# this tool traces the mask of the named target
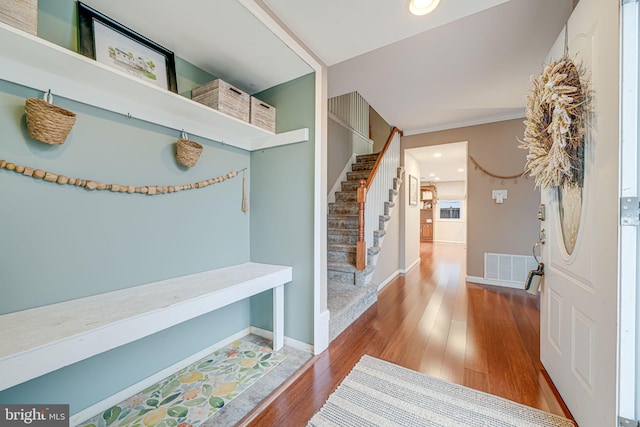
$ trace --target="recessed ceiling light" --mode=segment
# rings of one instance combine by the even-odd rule
[[[463,168],[459,168],[458,171],[459,172],[464,172],[464,169]]]
[[[424,15],[434,10],[439,4],[440,0],[411,0],[409,6],[411,13],[418,16]]]
[[[437,177],[436,176],[435,181],[439,181],[440,179],[441,178]]]
[[[430,177],[434,177],[435,175],[435,173],[430,173],[429,175]]]
[[[433,156],[434,157],[441,157],[442,155],[441,153],[437,152],[438,153],[434,153]]]

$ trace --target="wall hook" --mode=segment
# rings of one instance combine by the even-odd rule
[[[48,90],[48,91],[44,93],[44,99],[47,103],[52,104],[53,102],[53,96],[51,93],[51,89]]]
[[[181,134],[181,138],[185,140],[189,139],[187,134],[184,130],[185,129],[182,129]]]

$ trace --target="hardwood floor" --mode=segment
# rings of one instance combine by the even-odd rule
[[[313,359],[290,381],[278,390],[260,407],[246,417],[240,424],[255,426],[305,426],[364,353],[443,379],[502,397],[552,413],[572,418],[548,378],[539,360],[539,299],[522,291],[465,283],[465,254],[462,245],[421,243],[421,264],[406,275],[398,277],[379,293],[378,302],[330,344],[328,350]]]

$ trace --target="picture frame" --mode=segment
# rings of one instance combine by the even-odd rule
[[[409,204],[412,205],[417,205],[418,201],[418,178],[412,175],[409,175]]]
[[[83,3],[78,1],[78,52],[103,64],[120,70],[161,88],[177,93],[177,83],[174,53],[169,50],[99,12]]]

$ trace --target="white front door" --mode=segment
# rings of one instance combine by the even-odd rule
[[[567,249],[560,224],[560,204],[557,191],[542,190],[542,201],[546,206],[546,220],[541,224],[546,230],[546,243],[543,249],[543,260],[545,264],[545,279],[541,294],[541,360],[572,414],[581,427],[616,426],[617,386],[618,258],[619,146],[619,0],[581,0],[569,19],[567,27],[568,54],[587,70],[586,80],[593,92],[593,116],[587,133],[585,149],[585,173],[581,208],[578,202],[574,212],[564,211],[575,219],[580,212],[574,250]],[[560,59],[565,47],[565,35],[561,34],[550,54],[550,58]]]

